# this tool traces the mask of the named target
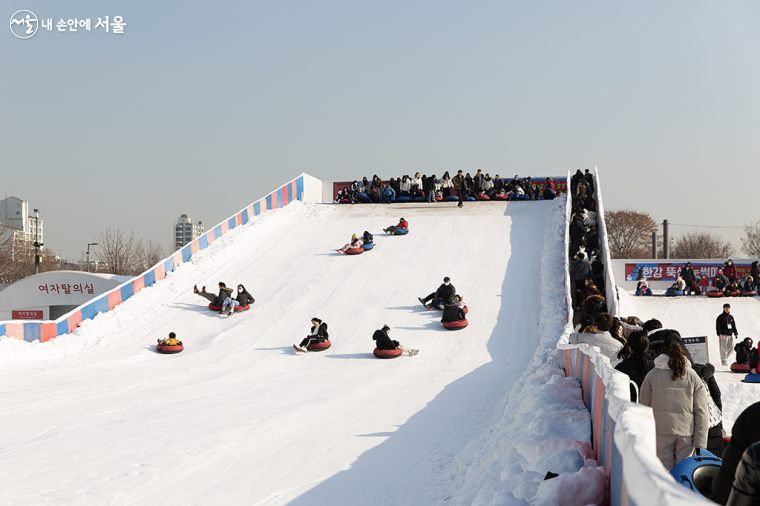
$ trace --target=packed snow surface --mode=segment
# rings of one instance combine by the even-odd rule
[[[554,346],[564,324],[563,259],[564,200],[546,202],[440,204],[330,206],[293,203],[232,230],[161,281],[109,312],[84,323],[74,333],[43,344],[0,338],[0,434],[0,504],[101,505],[197,504],[296,505],[348,504],[381,505],[462,504],[478,496],[479,504],[548,504],[583,482],[592,495],[602,487],[601,473],[590,458],[588,417],[576,382],[557,369]],[[440,312],[426,310],[416,299],[435,290],[447,275],[469,304],[468,329],[452,332],[441,327]],[[206,300],[192,293],[193,284],[214,291],[219,280],[232,287],[242,282],[257,300],[251,311],[225,318],[208,309]],[[392,327],[391,337],[421,352],[389,361],[374,358],[371,334],[385,323]],[[308,333],[312,316],[328,322],[332,348],[322,353],[296,354],[292,347]],[[375,235],[375,249],[357,256],[338,255],[335,250],[366,229]],[[163,356],[155,351],[156,340],[172,331],[186,344],[184,353]],[[408,236],[389,236],[380,231],[403,217],[411,223]],[[542,483],[547,469],[564,475]],[[492,483],[495,493],[481,491]]]
[[[634,315],[645,321],[654,317],[663,323],[663,327],[677,330],[684,337],[707,336],[709,362],[714,365],[716,370],[715,377],[721,390],[721,398],[723,406],[723,430],[730,434],[733,423],[745,408],[760,401],[760,384],[741,383],[745,375],[730,371],[730,364],[735,358],[735,353],[729,361],[729,366],[721,366],[718,336],[716,334],[716,319],[721,312],[724,304],[729,302],[739,335],[734,344],[747,337],[751,337],[756,347],[760,338],[760,297],[728,297],[712,298],[704,296],[688,296],[668,297],[664,296],[638,297],[620,287],[620,311],[624,316]]]

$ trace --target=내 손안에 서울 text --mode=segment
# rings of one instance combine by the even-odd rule
[[[124,34],[127,24],[122,16],[118,15],[112,17],[110,16],[98,17],[94,24],[91,18],[74,18],[66,19],[62,18],[56,23],[53,18],[43,18],[40,22],[35,14],[31,11],[21,10],[13,14],[10,21],[10,28],[13,34],[18,38],[30,38],[41,28],[50,32],[104,31],[105,33]]]

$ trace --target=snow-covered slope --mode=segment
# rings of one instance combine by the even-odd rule
[[[562,301],[542,306],[541,264],[547,248],[562,259],[561,235],[545,241],[546,227],[561,231],[565,202],[471,203],[460,209],[448,204],[332,206],[292,203],[231,231],[166,278],[107,313],[85,322],[75,333],[43,344],[0,339],[0,398],[4,403],[0,422],[0,504],[240,504],[263,505],[298,504],[430,504],[448,495],[447,474],[441,471],[463,449],[482,436],[502,413],[496,412],[548,333],[545,322],[563,319]],[[416,299],[435,290],[447,274],[468,303],[470,326],[454,333],[440,326],[440,313],[425,310]],[[220,279],[230,286],[243,283],[258,301],[250,312],[222,319],[191,291],[194,283],[213,290]],[[384,361],[373,358],[371,333],[385,323],[392,327],[391,337],[422,352],[417,356]],[[333,348],[320,354],[296,355],[291,346],[305,336],[314,315],[328,322]],[[376,249],[358,256],[339,256],[334,250],[365,229],[375,234]],[[185,343],[186,351],[173,357],[154,353],[155,341],[172,331]],[[403,216],[410,222],[410,235],[391,238],[380,231]]]

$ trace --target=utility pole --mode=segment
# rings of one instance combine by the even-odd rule
[[[35,252],[35,274],[39,274],[39,266],[41,262],[40,249],[43,245],[43,244],[39,242],[39,223],[38,225],[39,217],[39,209],[34,209],[35,217],[35,240],[34,245],[36,249]]]
[[[657,251],[656,236],[656,232],[652,232],[652,259],[656,259],[657,257]]]
[[[90,272],[90,246],[97,245],[99,244],[97,243],[88,243],[87,248],[87,272]]]
[[[669,256],[669,249],[668,224],[668,220],[664,220],[663,223],[663,258],[668,260]]]

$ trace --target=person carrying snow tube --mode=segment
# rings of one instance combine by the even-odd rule
[[[254,298],[250,295],[242,284],[237,286],[238,295],[234,300],[231,295],[224,300],[221,309],[218,314],[230,316],[235,311],[243,311],[249,309],[250,305],[255,302]]]
[[[308,351],[322,351],[329,348],[331,344],[329,340],[328,327],[327,323],[316,317],[311,320],[312,325],[310,332],[301,342],[297,347],[294,343],[293,347],[296,351],[305,353]]]
[[[456,295],[456,288],[450,283],[450,279],[448,276],[443,279],[443,284],[433,293],[424,298],[418,297],[418,299],[427,309],[431,309],[438,304],[442,302],[447,303],[453,303]]]
[[[198,290],[197,285],[194,288],[194,293],[198,295],[207,299],[210,303],[210,305],[217,306],[219,307],[216,309],[221,309],[225,300],[226,299],[232,296],[233,289],[226,287],[225,283],[220,281],[218,285],[219,289],[219,294],[215,295],[212,293],[206,292],[205,285],[201,291]]]
[[[397,226],[390,226],[382,230],[392,235],[403,234],[408,233],[408,228],[409,224],[405,221],[403,217],[401,217]]]
[[[184,347],[182,342],[176,339],[176,335],[174,332],[170,332],[168,338],[164,340],[158,339],[157,351],[164,354],[175,354],[183,351]]]
[[[397,341],[389,339],[390,327],[386,324],[380,330],[376,330],[371,338],[376,342],[376,348],[373,353],[377,358],[394,358],[404,353],[408,353],[410,357],[419,354],[419,349],[412,349],[408,348]]]
[[[353,234],[350,242],[342,247],[341,249],[335,250],[343,255],[347,253],[352,254],[356,254],[364,251],[362,247],[363,245],[363,240],[358,238],[355,233]]]

